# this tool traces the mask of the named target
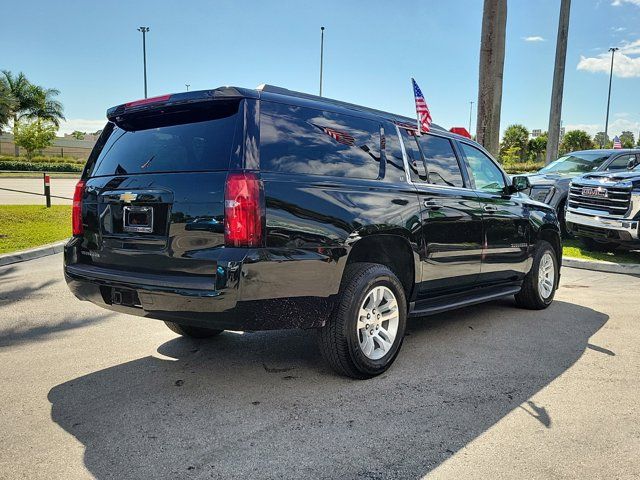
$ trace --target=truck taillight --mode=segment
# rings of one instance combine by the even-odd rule
[[[256,173],[246,172],[230,172],[226,178],[225,193],[224,223],[225,231],[225,245],[231,247],[262,247],[263,233],[263,221],[264,213],[262,184]]]
[[[85,181],[80,180],[76,185],[73,198],[72,215],[72,231],[73,235],[80,235],[83,233],[82,212],[82,199],[85,187]]]

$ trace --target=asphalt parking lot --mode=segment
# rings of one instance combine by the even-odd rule
[[[0,269],[0,478],[138,478],[421,478],[636,478],[640,475],[639,378],[640,368],[639,277],[565,269],[556,303],[540,313],[516,309],[510,299],[411,321],[402,353],[391,370],[380,378],[359,382],[335,376],[321,361],[312,331],[244,333],[232,332],[201,342],[179,338],[159,322],[116,314],[76,300],[67,290],[61,275],[61,256],[56,255]]]

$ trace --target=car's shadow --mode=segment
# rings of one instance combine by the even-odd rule
[[[532,400],[533,395],[568,369],[583,353],[591,336],[609,319],[606,315],[577,305],[557,301],[542,313],[515,309],[509,299],[422,319],[411,320],[401,355],[388,373],[368,381],[355,381],[335,376],[322,364],[312,331],[230,333],[200,343],[179,337],[159,346],[159,357],[145,357],[72,380],[51,389],[52,419],[84,445],[86,467],[96,478],[417,478],[427,473],[517,407],[529,412],[533,428],[554,428],[553,410]]]

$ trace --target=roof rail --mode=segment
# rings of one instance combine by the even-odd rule
[[[257,90],[263,92],[289,96],[328,103],[347,108],[370,113],[394,119],[399,119],[403,121],[413,121],[409,118],[404,116],[351,103],[292,90],[285,88],[267,84],[262,84],[255,88]],[[437,124],[432,124],[431,127],[438,130],[447,131]]]

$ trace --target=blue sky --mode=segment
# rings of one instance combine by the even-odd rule
[[[318,87],[320,25],[326,26],[324,95],[402,114],[413,115],[413,101],[409,78],[414,76],[424,92],[435,122],[447,127],[468,125],[469,101],[476,101],[482,0],[399,2],[390,0],[305,2],[301,1],[120,1],[99,2],[31,0],[12,4],[10,19],[0,31],[0,68],[24,72],[32,82],[60,89],[68,121],[61,131],[100,129],[107,107],[143,97],[141,35],[136,29],[140,25],[150,26],[147,42],[149,96],[184,90],[187,82],[192,90],[227,85],[253,87],[265,82],[316,94]],[[569,128],[579,126],[593,133],[603,129],[608,79],[608,46],[622,46],[613,83],[610,133],[632,128],[637,137],[640,120],[640,0],[572,0],[562,123]],[[547,128],[559,5],[559,0],[509,0],[502,124],[522,123],[530,128]]]

